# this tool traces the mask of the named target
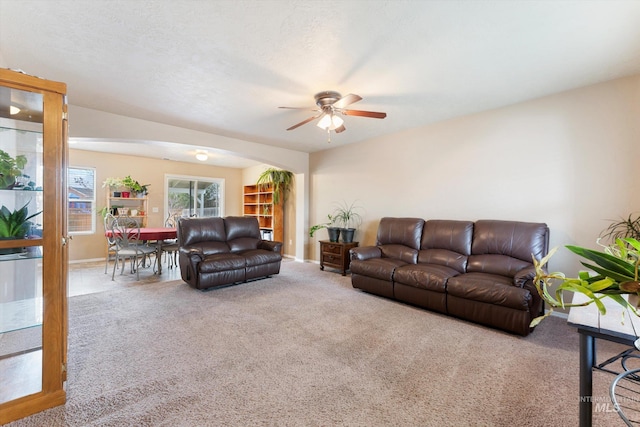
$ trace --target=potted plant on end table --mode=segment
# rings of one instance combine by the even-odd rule
[[[336,218],[329,214],[328,216],[328,222],[314,225],[309,229],[309,236],[312,237],[314,236],[315,232],[321,229],[326,228],[328,232],[330,242],[338,242],[340,234],[340,228],[334,226],[335,224]]]
[[[341,231],[343,243],[352,243],[356,229],[362,224],[362,217],[359,212],[361,207],[354,203],[348,204],[343,202],[336,207],[333,216],[338,223],[342,225]]]

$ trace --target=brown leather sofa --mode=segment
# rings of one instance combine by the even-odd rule
[[[281,253],[282,243],[278,242],[262,240],[257,219],[253,217],[227,217],[225,218],[181,218],[178,222],[179,261],[182,279],[191,286],[198,289],[206,289],[240,283],[255,279],[267,277],[279,273],[282,258]]]
[[[532,262],[532,254],[538,260],[548,253],[549,231],[547,224],[496,220],[461,221],[451,220],[425,220],[417,218],[387,218],[381,220],[378,228],[376,246],[351,248],[352,286],[371,293],[525,336],[530,333],[530,321],[543,311],[543,303],[533,285],[534,270]]]

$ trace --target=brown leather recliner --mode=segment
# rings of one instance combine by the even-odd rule
[[[253,217],[228,217],[224,218],[181,218],[178,223],[179,260],[182,279],[191,286],[198,289],[205,289],[233,284],[270,276],[279,273],[282,258],[281,253],[282,243],[278,242],[262,240],[257,219]]]
[[[383,218],[380,223],[376,246],[351,248],[352,285],[365,291],[526,336],[530,331],[529,325],[532,319],[540,314],[543,306],[532,280],[535,275],[532,262],[532,254],[537,260],[548,254],[549,230],[545,223],[492,220],[467,221],[435,220],[424,221],[413,218]],[[416,232],[420,237],[415,240]]]

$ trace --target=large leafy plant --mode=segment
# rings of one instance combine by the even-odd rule
[[[273,168],[268,168],[260,174],[256,182],[257,186],[266,186],[271,185],[273,190],[273,204],[279,204],[281,199],[284,200],[294,181],[294,174],[290,171]]]
[[[28,203],[23,206],[23,207],[12,212],[4,204],[0,209],[0,237],[5,238],[25,238],[32,223],[28,220],[41,213],[41,211],[30,215],[28,213]]]
[[[627,301],[622,295],[627,294],[633,294],[640,295],[640,283],[638,279],[638,271],[640,264],[640,242],[633,238],[628,237],[623,239],[616,239],[616,244],[605,247],[604,251],[600,251],[569,245],[565,247],[584,259],[580,263],[592,272],[586,271],[580,272],[577,278],[568,278],[561,272],[546,273],[545,266],[557,248],[552,249],[549,254],[539,261],[533,260],[536,272],[534,283],[540,296],[550,307],[549,311],[544,315],[536,318],[531,322],[531,326],[535,326],[546,317],[550,315],[554,308],[563,308],[595,304],[602,315],[606,313],[606,309],[601,299],[610,298],[622,306],[630,309],[634,314],[639,315],[637,307]],[[566,303],[564,297],[566,292],[581,293],[589,299],[585,302],[579,303]],[[555,296],[549,292],[549,288],[557,283]]]
[[[25,155],[18,155],[14,158],[10,156],[7,152],[0,150],[0,188],[12,188],[16,181],[16,177],[22,175],[22,171],[28,161]]]
[[[341,224],[343,228],[356,228],[360,226],[362,222],[362,217],[359,212],[361,207],[355,204],[355,202],[348,204],[346,202],[342,202],[336,206],[336,209],[334,210],[333,217],[337,222]]]

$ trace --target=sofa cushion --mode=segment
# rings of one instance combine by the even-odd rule
[[[351,272],[364,276],[366,276],[391,282],[393,277],[393,273],[397,267],[408,264],[398,259],[390,258],[374,258],[363,261],[359,260],[353,260],[350,265]]]
[[[207,217],[205,218],[180,218],[177,229],[178,240],[181,248],[203,242],[226,242],[227,238],[223,218],[215,217]]]
[[[239,254],[246,259],[246,266],[251,267],[259,265],[277,262],[281,262],[282,256],[277,252],[264,250],[262,249],[255,249],[242,252]]]
[[[422,235],[420,250],[439,249],[443,249],[467,256],[471,254],[471,248],[474,226],[473,222],[469,221],[445,220],[427,220],[424,225],[424,231]]]
[[[191,245],[186,248],[191,249],[199,249],[205,257],[211,255],[223,253],[229,253],[230,249],[226,242],[220,242],[212,241],[210,242],[201,242]]]
[[[254,217],[226,217],[224,220],[227,239],[227,242],[232,252],[237,252],[257,249],[261,238],[258,220]]]
[[[419,249],[420,245],[420,240],[422,235],[424,220],[417,218],[399,218],[383,217],[380,221],[377,233],[377,237],[376,246],[387,245],[399,245],[406,246],[413,249]]]
[[[223,254],[222,253],[208,256],[201,262],[198,265],[198,269],[200,273],[209,273],[225,271],[229,270],[242,269],[244,270],[246,263],[245,257],[238,255],[229,253]]]
[[[418,251],[409,247],[403,245],[391,244],[378,246],[380,250],[382,258],[388,258],[397,259],[407,263],[415,264],[417,261]]]
[[[467,264],[468,258],[466,255],[444,249],[428,249],[426,250],[419,251],[417,260],[418,264],[425,264],[440,265],[455,269],[459,273],[465,272]]]
[[[499,275],[482,273],[468,273],[450,278],[447,283],[447,293],[449,295],[469,300],[472,302],[476,301],[515,309],[528,311],[532,303],[531,293],[528,290],[512,285],[512,278]]]
[[[415,265],[409,264],[396,268],[394,273],[393,280],[398,283],[418,288],[444,293],[446,289],[447,280],[451,277],[458,275],[459,271],[443,265],[431,264],[419,264]]]
[[[545,255],[548,248],[548,228],[546,224],[511,221],[489,220],[479,220],[475,222],[471,255],[491,254],[504,255],[519,259],[528,263],[532,263],[532,255],[539,259]]]
[[[468,260],[467,271],[470,272],[476,272],[494,274],[511,277],[512,278],[519,272],[524,269],[531,267],[533,263],[523,261],[519,259],[504,255],[486,254],[488,255],[471,255]]]

